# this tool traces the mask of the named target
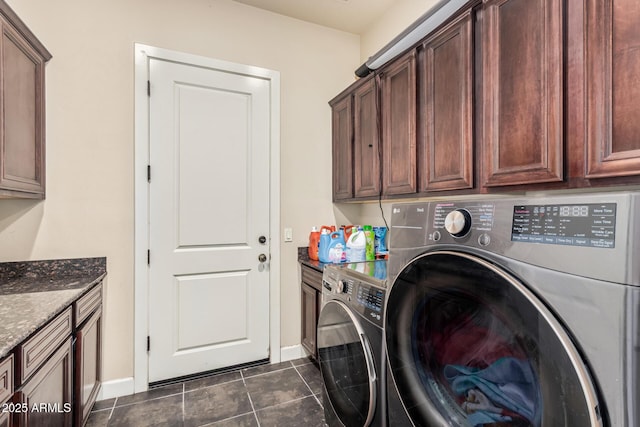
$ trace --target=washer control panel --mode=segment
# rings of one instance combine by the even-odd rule
[[[385,294],[385,290],[380,288],[362,283],[357,284],[356,302],[359,306],[361,312],[366,318],[382,327],[382,323]]]

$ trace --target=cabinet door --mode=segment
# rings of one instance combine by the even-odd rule
[[[332,111],[332,145],[333,167],[333,201],[347,200],[353,198],[353,129],[352,100],[350,94],[342,98],[331,103]]]
[[[71,338],[69,338],[33,376],[23,386],[18,392],[18,402],[26,404],[29,409],[26,413],[16,414],[19,420],[18,425],[22,426],[43,427],[56,427],[71,426],[72,422],[71,402],[72,394],[72,361]],[[34,405],[39,410],[33,410]]]
[[[388,195],[406,194],[415,193],[417,189],[416,182],[417,169],[416,158],[416,62],[415,51],[414,51],[395,61],[381,72],[382,97],[381,102],[383,145],[383,194]]]
[[[586,176],[590,178],[623,176],[640,174],[640,85],[638,79],[640,68],[640,33],[637,28],[640,21],[640,8],[637,0],[585,0],[586,37],[587,139],[587,165]]]
[[[484,0],[483,27],[483,103],[484,107],[483,146],[483,184],[488,187],[497,186],[559,181],[563,180],[563,100],[562,96],[563,56],[563,30],[564,12],[562,0]]]
[[[371,76],[366,82],[356,88],[354,92],[354,191],[355,197],[363,197],[378,196],[380,192],[380,149],[379,142],[377,100],[378,92],[375,78]]]
[[[83,326],[76,331],[75,363],[75,408],[76,426],[83,426],[88,418],[100,388],[101,380],[101,308],[99,308],[87,321]]]
[[[424,142],[419,164],[420,191],[451,190],[473,188],[473,65],[473,28],[470,10],[461,17],[423,44],[424,53],[421,59],[422,91],[421,95],[424,129]]]
[[[313,288],[302,282],[301,287],[301,303],[302,307],[301,318],[301,343],[306,350],[314,357],[316,357],[316,340],[317,318],[317,291]]]
[[[0,190],[15,190],[21,192],[31,193],[31,197],[43,197],[45,189],[44,114],[44,60],[6,20],[0,18],[0,25],[2,29],[0,69],[0,105],[0,123],[4,132],[0,132]]]

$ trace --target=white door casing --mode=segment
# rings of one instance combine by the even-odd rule
[[[151,382],[270,357],[272,362],[279,361],[279,289],[278,282],[279,270],[278,211],[279,199],[278,128],[279,77],[276,72],[136,45],[136,165],[139,170],[144,156],[151,167],[151,184],[142,183],[136,170],[136,296],[135,391],[142,391]],[[151,96],[142,103],[138,91],[144,75],[150,80]],[[146,338],[145,326],[152,341],[149,356],[139,343]],[[263,253],[272,258],[266,263],[258,262],[258,256]],[[143,246],[151,248],[150,264],[146,266],[146,251]],[[260,235],[268,238],[264,245],[259,242]],[[147,122],[147,134],[141,129]],[[275,236],[270,245],[269,236]]]

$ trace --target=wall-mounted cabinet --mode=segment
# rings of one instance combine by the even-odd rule
[[[377,197],[380,192],[380,156],[381,152],[379,131],[378,110],[378,87],[376,79],[372,76],[363,80],[361,84],[353,90],[354,136],[354,194],[355,198],[368,197]]]
[[[0,0],[0,129],[0,197],[45,198],[45,64],[52,56],[8,6],[4,1]]]
[[[473,168],[474,146],[473,140],[474,110],[473,102],[474,80],[474,54],[472,14],[470,10],[423,43],[419,59],[421,122],[423,129],[423,136],[419,151],[419,192],[446,190],[473,189]]]
[[[640,174],[640,89],[638,77],[640,73],[640,33],[637,26],[640,21],[640,11],[637,0],[586,0],[585,4],[586,76],[586,108],[587,150],[586,177],[591,178],[620,177]]]
[[[563,71],[563,7],[562,0],[533,1],[529,0],[485,0],[483,14],[482,46],[483,50],[483,154],[483,183],[485,187],[559,181],[563,180],[563,93],[562,89]]]
[[[351,94],[347,93],[334,99],[330,104],[332,108],[332,145],[333,175],[332,188],[334,201],[348,200],[353,198],[353,119],[352,106],[353,100]]]
[[[417,192],[416,147],[417,138],[416,129],[417,99],[416,70],[416,54],[414,50],[410,52],[382,69],[380,73],[381,87],[382,146],[382,157],[383,195],[413,194]]]
[[[351,167],[381,172],[383,198],[395,198],[405,195],[429,196],[435,193],[454,194],[578,188],[640,183],[640,88],[636,76],[640,74],[640,34],[636,29],[640,11],[634,0],[588,0],[576,2],[564,0],[478,0],[469,2],[466,7],[406,52],[366,78],[368,82],[380,80],[379,86],[370,83],[367,89],[377,91],[380,101],[376,114],[381,126],[376,129],[382,140],[380,171],[372,157],[358,160]],[[375,191],[340,197],[334,191],[334,199],[343,201],[369,199]],[[341,93],[342,97],[352,99],[362,80]],[[346,162],[336,163],[335,167],[347,167]],[[342,170],[348,179],[355,173]],[[334,157],[336,152],[336,132],[334,128]]]

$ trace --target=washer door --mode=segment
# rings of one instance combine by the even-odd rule
[[[487,425],[514,426],[593,427],[602,425],[595,389],[587,369],[573,342],[556,318],[534,294],[520,282],[494,265],[469,254],[446,251],[426,253],[408,265],[398,276],[389,292],[385,323],[386,343],[391,375],[405,410],[416,426],[482,426]]]
[[[327,396],[336,415],[344,425],[349,427],[368,426],[373,418],[375,411],[377,379],[370,344],[356,317],[344,303],[337,301],[329,301],[324,306],[319,317],[317,334],[319,362]]]

